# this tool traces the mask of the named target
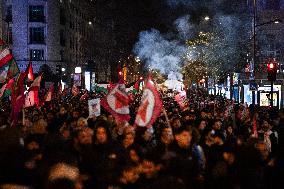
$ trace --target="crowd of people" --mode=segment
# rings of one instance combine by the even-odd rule
[[[79,101],[79,97],[67,98],[57,98],[41,107],[32,107],[24,109],[16,127],[10,127],[9,118],[9,104],[2,103],[0,118],[0,188],[68,189],[153,189],[158,187],[168,189],[205,189],[214,188],[239,189],[254,188],[258,189],[275,188],[282,188],[284,171],[283,161],[284,139],[284,110],[270,110],[255,106],[248,106],[244,104],[237,104],[221,97],[209,96],[205,92],[191,90],[188,94],[188,106],[182,110],[169,92],[162,93],[164,110],[151,127],[133,127],[139,104],[140,94],[136,94],[130,108],[130,114],[131,118],[129,122],[117,120],[110,114],[102,109],[101,116],[89,116],[88,104],[86,100]]]

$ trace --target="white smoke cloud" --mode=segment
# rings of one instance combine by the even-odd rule
[[[194,25],[190,24],[190,20],[188,19],[190,19],[189,15],[187,15],[182,17],[181,17],[177,19],[174,23],[174,24],[176,28],[179,33],[180,38],[184,40],[189,39],[192,35],[193,37]]]
[[[181,79],[181,74],[179,73],[182,60],[187,50],[186,46],[177,40],[171,40],[164,37],[158,30],[153,29],[149,31],[144,31],[140,33],[139,40],[135,45],[134,49],[134,53],[138,56],[143,60],[145,60],[147,64],[150,69],[157,69],[163,74],[169,75],[171,73],[176,73],[175,77]]]

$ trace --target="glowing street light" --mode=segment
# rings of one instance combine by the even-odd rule
[[[209,21],[210,19],[210,17],[209,16],[205,16],[204,19],[205,21]]]

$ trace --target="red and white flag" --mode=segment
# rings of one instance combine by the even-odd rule
[[[25,107],[30,107],[36,105],[38,105],[39,104],[38,91],[30,91],[26,94],[24,107],[27,108]]]
[[[29,81],[33,81],[34,80],[34,76],[33,71],[32,62],[30,61],[27,67],[25,72],[27,75]]]
[[[77,96],[80,92],[78,87],[75,85],[73,85],[72,90],[73,91],[71,91],[73,96]]]
[[[25,72],[23,72],[19,74],[14,85],[13,86],[11,100],[12,109],[11,114],[11,126],[17,126],[18,116],[25,102],[24,89],[24,83],[26,76]]]
[[[129,112],[129,98],[126,92],[125,91],[125,84],[117,84],[109,93],[109,94],[105,96],[106,97],[101,100],[101,105],[117,119],[123,121],[129,121],[130,117]]]
[[[0,68],[5,65],[11,60],[12,60],[13,57],[12,54],[8,48],[4,48],[0,53]]]
[[[62,86],[61,81],[58,87],[58,95],[61,95],[62,93]]]
[[[152,126],[153,123],[157,118],[160,114],[163,106],[162,101],[160,97],[160,95],[154,85],[153,81],[149,79],[148,79],[147,83],[143,91],[143,94],[141,99],[141,103],[138,109],[138,112],[136,116],[135,122],[135,126],[148,127],[148,128]]]
[[[52,84],[49,89],[45,97],[45,101],[48,102],[46,101],[51,101],[52,100],[52,96],[54,91],[54,84]]]
[[[88,97],[88,92],[89,91],[85,90],[85,93],[81,96],[79,100],[82,101],[87,99]]]
[[[39,75],[33,82],[29,88],[28,91],[39,91],[41,81],[42,77],[42,75]]]
[[[188,105],[188,101],[186,95],[186,91],[181,91],[180,93],[175,96],[175,101],[177,102],[181,109],[182,110],[186,109],[187,105]]]

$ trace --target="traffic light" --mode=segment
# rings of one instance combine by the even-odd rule
[[[267,65],[267,77],[269,81],[276,81],[277,68],[277,64],[274,62],[268,62]]]

